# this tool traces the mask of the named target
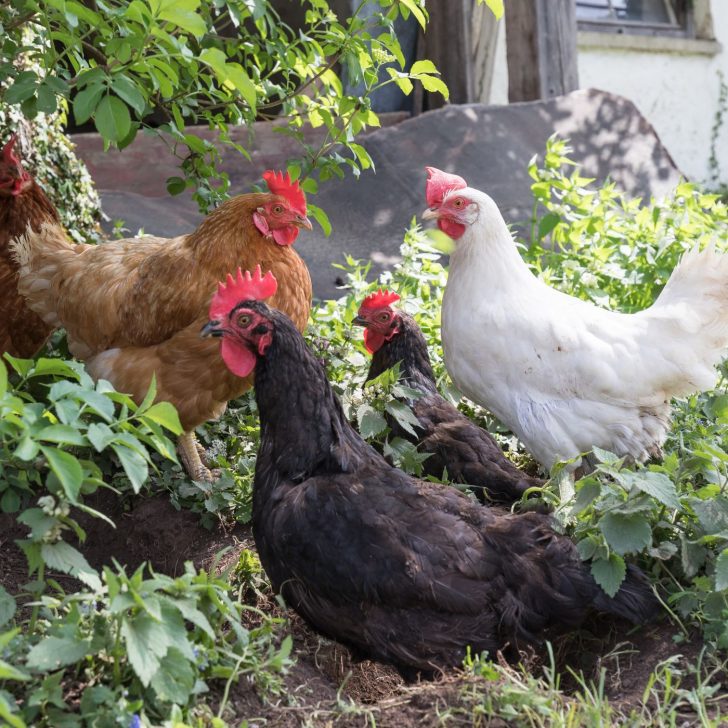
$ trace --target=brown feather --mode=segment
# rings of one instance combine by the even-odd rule
[[[59,223],[59,216],[53,205],[37,183],[32,182],[31,186],[19,195],[0,195],[0,354],[7,352],[14,356],[25,358],[33,356],[45,342],[52,330],[38,315],[29,309],[23,296],[18,293],[18,267],[11,255],[9,246],[11,239],[24,233],[29,226],[37,232],[44,223]]]
[[[242,394],[253,382],[233,376],[221,360],[219,340],[200,339],[199,334],[207,319],[208,307],[218,282],[237,269],[252,270],[259,264],[264,271],[271,270],[278,281],[278,292],[269,302],[289,315],[301,332],[307,324],[312,298],[311,278],[304,263],[292,247],[281,247],[261,235],[251,220],[256,208],[278,197],[265,192],[234,197],[208,216],[194,233],[170,239],[150,237],[112,241],[98,246],[72,245],[59,227],[49,227],[18,242],[15,255],[22,261],[20,289],[36,312],[66,328],[71,352],[86,361],[92,376],[109,380],[117,390],[130,393],[140,402],[156,374],[158,400],[171,401],[177,408],[186,431],[223,412],[227,401]]]

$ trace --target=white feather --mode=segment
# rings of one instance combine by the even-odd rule
[[[728,257],[711,246],[700,252],[697,247],[684,256],[653,307],[633,315],[608,311],[552,289],[534,276],[523,262],[495,203],[486,194],[470,188],[456,191],[477,203],[479,216],[456,243],[443,303],[442,334],[446,365],[456,385],[473,400],[488,408],[521,439],[530,452],[547,468],[562,459],[576,458],[596,446],[641,460],[658,451],[668,432],[671,399],[714,386],[716,375],[714,367],[722,358],[728,343]]]

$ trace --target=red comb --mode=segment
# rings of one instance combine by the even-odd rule
[[[20,166],[20,160],[14,152],[14,147],[18,140],[17,134],[13,134],[3,148],[1,153],[3,160],[6,164],[18,167]]]
[[[426,200],[429,207],[435,207],[441,205],[447,193],[453,190],[467,188],[467,183],[463,178],[457,175],[447,173],[432,167],[425,167],[428,174],[428,178],[426,186]]]
[[[277,172],[272,170],[268,170],[263,174],[263,178],[266,182],[271,193],[282,196],[286,199],[294,210],[300,214],[305,216],[307,211],[305,196],[299,185],[298,181],[292,183],[289,173]]]
[[[400,296],[394,292],[383,289],[378,289],[380,290],[367,296],[360,305],[359,311],[368,310],[377,310],[388,306],[397,301],[400,300]]]
[[[260,265],[257,265],[253,275],[248,270],[244,274],[239,267],[235,278],[229,273],[225,283],[219,283],[217,292],[212,299],[209,310],[209,316],[211,320],[219,319],[225,316],[242,301],[251,300],[264,300],[274,295],[277,289],[277,281],[270,270],[262,277]]]

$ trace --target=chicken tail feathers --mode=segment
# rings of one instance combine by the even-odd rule
[[[19,267],[18,292],[27,299],[29,307],[51,326],[56,327],[60,325],[53,303],[49,299],[49,290],[54,276],[58,269],[58,258],[68,254],[74,254],[76,246],[69,241],[63,229],[58,225],[44,224],[38,233],[28,226],[25,234],[10,242],[11,253]]]
[[[663,290],[652,307],[643,313],[658,326],[655,337],[670,347],[668,359],[677,373],[674,382],[666,382],[666,395],[681,396],[712,386],[715,380],[714,366],[725,356],[728,345],[728,254],[717,250],[713,243],[701,250],[697,245],[684,255],[674,270]]]
[[[593,606],[599,611],[621,617],[635,624],[644,624],[654,619],[660,611],[660,604],[645,574],[638,568],[630,564],[627,567],[626,577],[615,597],[610,597],[600,588]]]

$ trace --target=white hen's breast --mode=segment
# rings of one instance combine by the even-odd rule
[[[490,410],[519,437],[526,447],[546,468],[563,459],[573,459],[596,446],[643,460],[665,439],[670,411],[663,392],[650,390],[643,397],[632,380],[641,378],[635,370],[645,367],[645,323],[633,317],[601,310],[549,288],[532,276],[518,286],[491,292],[477,284],[477,276],[460,276],[456,264],[443,301],[442,334],[446,365],[457,387],[467,396]]]

